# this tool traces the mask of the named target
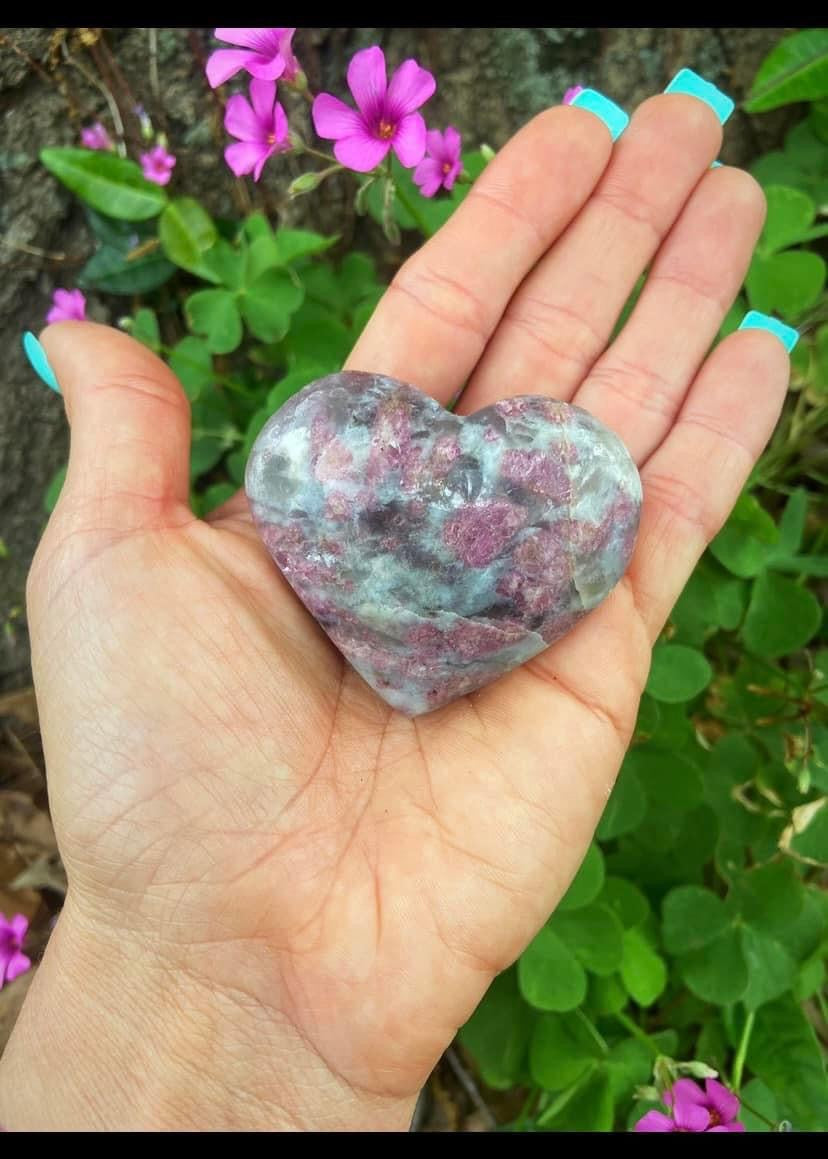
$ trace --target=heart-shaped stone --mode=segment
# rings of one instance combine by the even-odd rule
[[[606,597],[625,571],[633,549],[640,515],[641,485],[637,469],[620,439],[583,409],[539,396],[510,398],[469,416],[455,416],[422,392],[388,377],[347,371],[317,380],[289,400],[265,425],[251,451],[244,480],[253,515],[268,551],[302,601],[354,668],[387,703],[411,716],[435,709],[482,686],[534,656],[566,632]]]

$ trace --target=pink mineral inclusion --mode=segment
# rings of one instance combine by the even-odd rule
[[[502,474],[508,479],[557,502],[565,502],[568,498],[570,489],[568,473],[564,466],[542,452],[516,449],[505,452],[501,465]]]
[[[443,541],[463,563],[473,567],[486,566],[504,549],[512,536],[525,522],[525,511],[504,500],[493,500],[466,506],[446,522],[443,531]]]
[[[335,141],[334,155],[342,165],[357,172],[368,172],[380,164],[392,148],[403,166],[411,169],[422,160],[426,147],[426,126],[422,115],[417,111],[436,91],[434,76],[411,58],[403,62],[387,83],[385,55],[378,45],[356,52],[348,67],[347,82],[357,106],[355,110],[333,95],[323,92],[315,98],[312,109],[314,125],[320,137]]]

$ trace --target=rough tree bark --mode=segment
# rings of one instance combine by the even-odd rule
[[[0,381],[0,534],[5,548],[0,568],[0,689],[28,682],[28,642],[23,604],[25,576],[45,519],[41,498],[48,480],[66,456],[68,434],[60,401],[37,382],[20,353],[21,332],[41,325],[53,287],[69,284],[93,247],[75,200],[37,162],[42,146],[77,144],[81,126],[99,118],[112,127],[106,99],[92,78],[103,79],[122,107],[128,132],[137,146],[137,121],[128,114],[133,102],[141,102],[167,134],[179,160],[173,188],[200,196],[215,214],[236,214],[241,193],[222,161],[221,103],[205,84],[202,64],[211,46],[210,29],[108,29],[97,39],[98,29],[0,29],[0,340],[6,361]],[[344,68],[354,50],[379,41],[393,64],[413,54],[438,77],[438,91],[428,110],[431,124],[455,123],[469,142],[500,146],[529,116],[558,101],[570,83],[593,84],[628,108],[662,87],[681,66],[691,66],[742,99],[760,61],[784,29],[591,29],[587,28],[439,29],[318,29],[300,30],[294,44],[314,89],[325,88],[344,94]],[[281,207],[281,192],[292,163],[285,159],[271,167],[262,184],[271,207],[287,219],[344,232],[346,242],[354,239],[390,265],[394,260],[377,229],[355,223],[344,183],[330,182],[322,195]],[[787,111],[750,119],[738,109],[727,129],[723,159],[740,165],[778,142],[793,114]],[[129,299],[94,298],[93,317],[110,322],[129,309]]]

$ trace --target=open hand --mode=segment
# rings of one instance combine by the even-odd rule
[[[654,641],[705,546],[723,523],[777,419],[788,379],[788,356],[775,336],[756,331],[737,332],[706,356],[746,271],[765,214],[761,190],[746,173],[725,167],[710,171],[722,139],[715,113],[693,97],[671,94],[645,101],[615,147],[604,124],[586,110],[561,105],[534,118],[490,163],[454,216],[397,274],[347,363],[408,381],[446,403],[467,383],[457,411],[467,414],[512,394],[545,394],[585,407],[621,436],[641,470],[645,497],[638,545],[628,573],[607,600],[562,641],[475,695],[413,721],[389,710],[343,661],[282,578],[258,538],[242,494],[202,521],[188,507],[189,403],[170,370],[137,342],[107,327],[71,322],[51,326],[42,338],[66,399],[73,440],[67,480],[32,567],[28,595],[34,666],[54,820],[69,880],[68,901],[2,1066],[0,1119],[10,1126],[407,1127],[418,1089],[497,972],[512,962],[544,922],[573,877],[600,817],[630,739]],[[650,273],[632,317],[608,347],[620,310],[646,266]]]

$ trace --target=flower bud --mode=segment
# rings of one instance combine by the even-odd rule
[[[680,1063],[676,1064],[677,1071],[695,1078],[701,1079],[714,1078],[718,1078],[718,1071],[700,1061],[693,1061]]]
[[[151,120],[142,105],[139,104],[134,107],[134,115],[138,118],[140,125],[142,139],[146,142],[152,141],[154,135],[154,131]]]
[[[310,192],[316,189],[331,171],[331,169],[318,171],[310,171],[303,174],[296,178],[289,186],[287,191],[290,198],[294,198]]]

